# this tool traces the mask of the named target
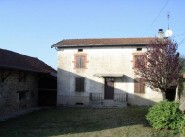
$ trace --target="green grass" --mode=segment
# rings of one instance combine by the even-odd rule
[[[133,137],[137,136],[138,137],[148,137],[152,136],[154,137],[170,135],[169,131],[167,132],[155,130],[149,126],[146,120],[145,121],[145,116],[148,112],[148,108],[144,107],[127,107],[129,108],[117,109],[101,109],[65,108],[56,108],[44,109],[13,119],[4,122],[0,122],[0,137],[60,137],[109,137]]]

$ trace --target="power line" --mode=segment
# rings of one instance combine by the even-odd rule
[[[183,33],[179,34],[172,37],[176,37],[180,36],[185,35],[185,33]]]
[[[166,2],[159,12],[150,25],[146,30],[144,33],[144,34],[151,28],[158,18],[162,12],[165,8],[169,1],[169,0],[166,1]]]
[[[183,38],[179,43],[178,45],[180,45],[184,43],[185,42],[185,38]]]

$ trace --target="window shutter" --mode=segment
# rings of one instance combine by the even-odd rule
[[[81,56],[81,68],[85,68],[85,56]]]
[[[84,84],[85,78],[81,77],[76,77],[75,80],[75,91],[78,92],[83,92],[84,90]]]
[[[139,78],[135,78],[134,81],[134,93],[139,93],[140,89],[140,82]]]
[[[76,55],[75,58],[76,65],[75,68],[86,68],[86,56],[84,55]]]
[[[134,81],[134,93],[145,93],[145,79],[141,78],[135,78]]]
[[[80,91],[82,91],[83,93],[84,89],[84,78],[80,78]]]
[[[76,56],[76,68],[80,68],[81,64],[80,66],[81,62],[80,56]]]
[[[75,79],[75,91],[79,91],[80,89],[80,80],[77,76]]]
[[[134,67],[137,67],[139,62],[139,55],[135,55],[134,58],[135,62],[134,63]]]
[[[140,93],[145,93],[145,80],[146,79],[142,78],[140,80]]]
[[[134,67],[138,67],[140,65],[145,65],[146,64],[146,60],[145,57],[147,56],[143,55],[134,55]]]

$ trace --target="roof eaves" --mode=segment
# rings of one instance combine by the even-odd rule
[[[71,45],[60,45],[56,46],[58,45],[52,47],[63,48],[69,48],[84,47],[103,47],[118,46],[131,46],[144,45],[142,46],[147,45],[147,43],[139,43],[135,44],[85,44]]]

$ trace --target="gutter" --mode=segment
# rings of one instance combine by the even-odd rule
[[[132,46],[145,46],[148,44],[144,43],[141,43],[137,44],[120,44],[112,45],[98,44],[88,44],[74,45],[62,45],[54,44],[50,47],[53,48],[54,46],[57,51],[61,48],[65,48],[63,49],[70,48],[82,48],[86,47],[84,48],[91,47],[89,48],[96,47],[117,47]]]

